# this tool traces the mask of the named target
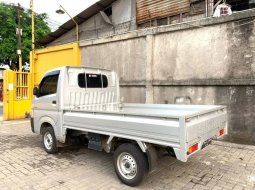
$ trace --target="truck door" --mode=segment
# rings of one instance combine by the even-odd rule
[[[56,124],[58,120],[58,114],[59,108],[58,103],[59,105],[59,99],[57,94],[58,88],[59,71],[53,71],[44,76],[39,86],[39,92],[33,103],[34,107],[33,106],[35,118],[39,120],[43,118],[50,121],[47,122],[54,122],[54,124],[52,123],[50,124],[56,125]],[[40,121],[36,121],[34,122],[39,122],[40,124]]]

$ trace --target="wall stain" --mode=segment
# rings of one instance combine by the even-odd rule
[[[227,36],[229,40],[228,45],[229,43],[228,51],[229,59],[230,62],[228,70],[227,78],[248,78],[255,77],[255,72],[253,72],[253,65],[252,67],[253,61],[253,50],[252,52],[253,43],[251,40],[254,35],[254,18],[250,18],[243,20],[234,22],[227,24]]]
[[[255,121],[255,86],[238,86],[224,87],[216,86],[216,104],[226,105],[228,110],[228,122],[229,132],[228,136],[226,136],[225,140],[238,143],[249,144],[255,144],[255,129],[254,125]]]

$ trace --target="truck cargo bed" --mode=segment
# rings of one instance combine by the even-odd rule
[[[150,104],[146,105],[142,104],[123,104],[119,112],[115,112],[83,111],[66,110],[64,111],[63,120],[63,126],[67,129],[72,129],[89,132],[106,135],[145,142],[163,146],[167,146],[179,149],[181,145],[185,145],[185,147],[191,143],[196,142],[197,139],[204,141],[218,134],[220,127],[224,127],[226,124],[226,109],[224,106],[192,105],[164,105],[156,104],[158,105]]]

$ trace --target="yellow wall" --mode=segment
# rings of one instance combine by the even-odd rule
[[[38,86],[42,78],[45,73],[46,72],[52,69],[63,66],[80,66],[80,59],[81,59],[79,47],[77,43],[73,44],[70,44],[52,47],[47,48],[35,51],[35,60],[33,65],[34,75],[34,86]]]

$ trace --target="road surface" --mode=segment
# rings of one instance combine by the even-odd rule
[[[51,189],[72,190],[119,190],[137,190],[202,190],[206,189],[211,190],[223,190],[227,189],[232,190],[255,190],[255,146],[240,145],[223,142],[215,142],[191,157],[187,163],[183,163],[173,158],[163,154],[159,159],[158,168],[153,173],[149,174],[140,186],[136,188],[131,188],[122,184],[118,179],[114,171],[112,161],[114,155],[90,150],[82,146],[76,146],[60,148],[60,152],[55,155],[47,154],[44,150],[41,141],[42,137],[31,132],[29,120],[17,120],[11,121],[0,122],[0,190],[4,189],[39,190]]]

